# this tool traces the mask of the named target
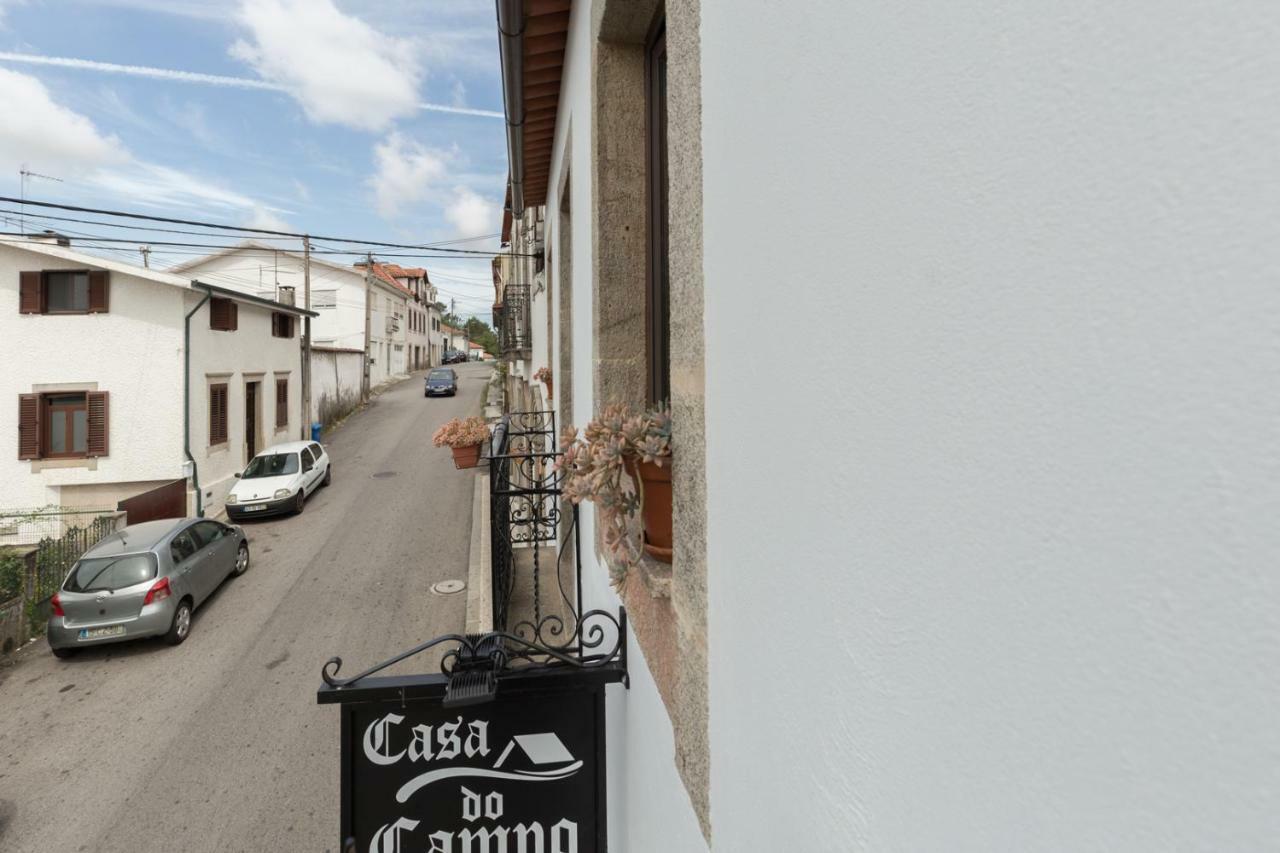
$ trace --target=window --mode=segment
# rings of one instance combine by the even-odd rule
[[[228,383],[218,383],[209,385],[209,442],[210,446],[226,443],[228,439]]]
[[[274,337],[289,338],[294,338],[294,316],[281,312],[272,312],[272,333]]]
[[[646,148],[647,212],[647,288],[646,311],[648,395],[650,404],[668,401],[670,397],[669,275],[668,262],[669,231],[668,208],[667,95],[665,25],[660,23],[646,46],[646,90],[647,136]]]
[[[241,479],[268,478],[296,474],[299,469],[298,455],[294,452],[285,454],[267,454],[254,457],[243,473]]]
[[[210,329],[222,331],[235,331],[238,327],[238,305],[233,300],[219,297],[211,297],[209,305]]]
[[[276,425],[277,429],[282,429],[287,427],[289,422],[288,403],[288,393],[289,381],[287,377],[276,379]]]
[[[206,547],[223,538],[226,534],[226,528],[218,522],[206,520],[194,523],[189,530],[195,538],[199,547]]]
[[[308,447],[312,454],[314,459],[318,460],[321,456],[323,451],[320,445],[312,442]]]
[[[337,303],[337,291],[333,289],[327,290],[313,290],[311,306],[314,309],[320,309],[335,308]]]
[[[114,591],[149,581],[155,577],[157,568],[154,556],[150,553],[80,559],[64,583],[63,590],[70,592]]]
[[[56,314],[101,313],[108,311],[109,277],[107,271],[93,270],[73,270],[69,271],[24,271],[19,273],[19,312],[26,314]]]
[[[301,452],[301,462],[303,472],[310,472],[314,467],[314,458],[309,448],[304,448]]]
[[[86,391],[19,395],[19,459],[64,458],[86,458],[106,456],[108,451],[108,392]]]
[[[198,547],[189,530],[183,530],[172,539],[170,545],[170,554],[172,562],[175,566],[188,559],[196,553]]]

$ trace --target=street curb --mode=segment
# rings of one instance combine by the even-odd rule
[[[491,556],[489,506],[489,475],[486,471],[475,476],[472,509],[472,519],[466,606],[466,634],[483,634],[492,630],[492,597],[490,565]]]

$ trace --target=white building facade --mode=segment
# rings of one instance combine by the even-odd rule
[[[217,288],[200,286],[188,279],[88,255],[64,247],[36,241],[0,246],[0,336],[10,357],[0,376],[0,402],[9,413],[0,418],[0,442],[12,449],[0,465],[0,505],[7,507],[60,507],[114,508],[118,502],[179,479],[189,480],[187,512],[217,513],[234,472],[241,470],[255,449],[293,438],[302,427],[300,309]]]
[[[527,246],[528,209],[545,212],[548,288],[533,295],[530,365],[553,369],[559,422],[581,425],[606,403],[670,401],[674,418],[675,559],[665,588],[659,567],[642,563],[620,596],[596,547],[594,507],[582,504],[585,607],[629,608],[631,690],[609,690],[609,848],[614,851],[1268,849],[1280,834],[1275,715],[1279,595],[1270,570],[1280,553],[1280,410],[1274,382],[1280,371],[1276,163],[1280,118],[1264,108],[1280,85],[1265,33],[1280,32],[1270,4],[1238,0],[1153,18],[1137,7],[1015,7],[993,1],[920,15],[899,7],[831,4],[779,20],[775,3],[573,2],[550,135],[525,144],[512,236]],[[778,358],[774,340],[779,299],[826,348],[818,362]],[[527,9],[545,42],[560,9],[534,2]]]

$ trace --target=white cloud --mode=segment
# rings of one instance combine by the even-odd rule
[[[77,174],[99,166],[127,161],[129,157],[118,137],[100,132],[89,119],[56,103],[45,86],[35,77],[0,68],[0,103],[5,104],[5,118],[0,123],[0,166],[6,173],[16,171],[21,164],[29,162],[35,170],[57,170]]]
[[[455,189],[454,199],[445,210],[445,217],[455,228],[458,236],[477,236],[494,233],[501,227],[501,212],[499,206],[467,188],[460,187]]]
[[[336,123],[364,129],[384,129],[394,118],[411,114],[419,108],[417,92],[423,73],[412,42],[379,33],[359,18],[343,14],[330,0],[244,0],[236,17],[249,33],[231,46],[231,55],[251,65],[267,83],[285,88],[300,104],[310,119],[319,123]]]
[[[394,130],[384,141],[375,146],[374,153],[376,172],[369,180],[375,196],[375,205],[380,215],[388,219],[395,217],[407,204],[428,198],[439,181],[446,175],[448,165],[453,156],[451,152],[430,149]]]
[[[259,204],[254,206],[252,218],[246,223],[247,227],[283,231],[290,231],[294,230],[288,222],[276,215],[271,210]]]

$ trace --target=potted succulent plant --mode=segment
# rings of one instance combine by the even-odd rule
[[[535,381],[541,381],[545,383],[547,390],[547,395],[548,399],[554,399],[552,373],[549,367],[544,366],[535,371],[533,377]]]
[[[478,417],[470,417],[465,419],[453,419],[443,425],[434,433],[432,441],[436,447],[448,446],[452,450],[455,466],[459,469],[476,467],[479,460],[482,443],[490,438],[486,421]]]
[[[556,465],[565,475],[564,493],[574,504],[588,499],[596,504],[603,529],[604,544],[610,555],[625,565],[634,564],[640,558],[640,544],[631,531],[629,521],[639,511],[643,521],[643,550],[655,559],[667,563],[672,562],[671,416],[665,407],[637,413],[620,404],[605,408],[599,417],[587,424],[580,435],[574,427],[567,427],[561,441],[562,456]]]

